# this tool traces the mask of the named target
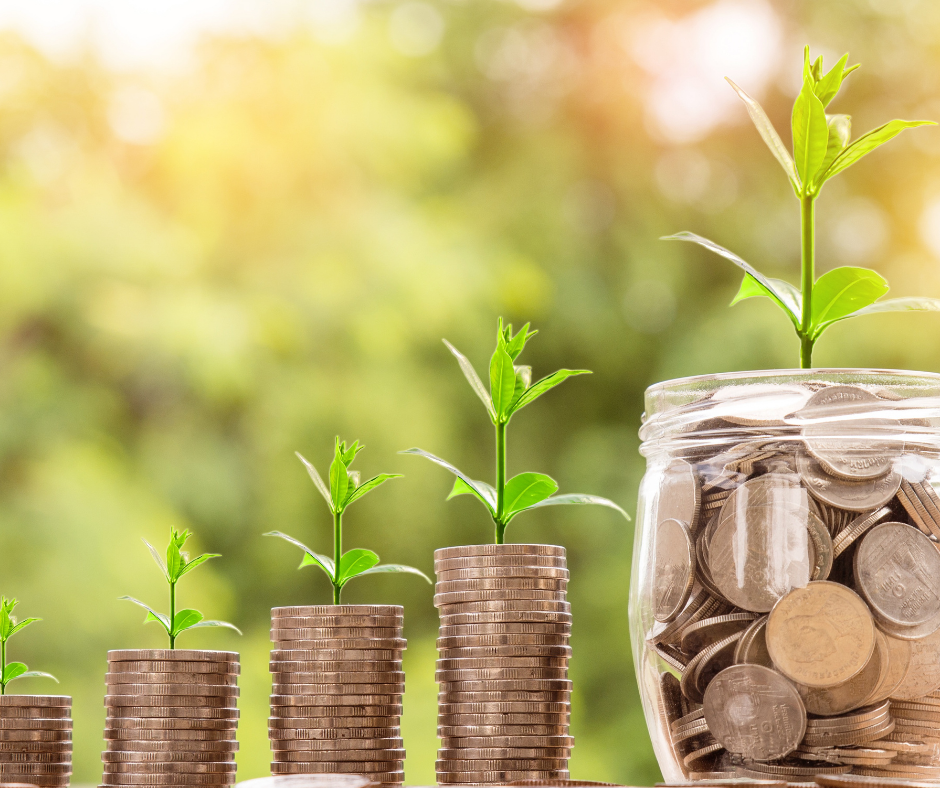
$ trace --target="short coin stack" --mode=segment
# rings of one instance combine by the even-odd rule
[[[574,740],[569,735],[570,696],[571,684],[567,675],[571,613],[565,597],[568,575],[564,548],[550,545],[490,545],[445,548],[435,551],[436,586],[434,603],[439,609],[441,621],[436,679],[439,685],[438,736],[443,740],[436,766],[439,784],[475,783],[489,784],[528,779],[567,779],[567,763]]]
[[[104,736],[108,746],[101,756],[105,766],[102,786],[225,786],[234,784],[236,768],[234,756],[238,746],[236,739],[239,661],[237,653],[194,650],[126,650],[109,652],[106,696],[107,718]]]
[[[71,773],[72,737],[71,698],[66,696],[43,696],[7,695],[0,697],[0,784],[25,783],[47,788],[67,787]]]
[[[406,644],[402,636],[403,610],[401,606],[329,605],[273,608],[271,640],[278,646],[271,653],[270,669],[273,675],[269,735],[274,757],[271,770],[274,775],[333,773],[361,774],[383,784],[402,784],[405,752],[400,731],[404,677],[401,657]]]

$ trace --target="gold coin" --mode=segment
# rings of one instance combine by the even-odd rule
[[[875,648],[875,628],[870,612],[862,599],[847,587],[828,581],[814,581],[785,595],[771,610],[766,628],[767,647],[775,666],[791,680],[809,687],[831,687],[845,682],[863,670]]]
[[[109,674],[138,673],[148,674],[159,673],[170,673],[178,675],[193,674],[197,673],[202,674],[210,674],[222,674],[229,676],[240,674],[240,664],[235,662],[175,661],[144,660],[135,661],[109,661]]]
[[[526,577],[510,577],[508,578],[482,578],[467,580],[439,580],[435,586],[435,594],[440,595],[454,593],[474,593],[484,591],[507,591],[511,592],[537,590],[557,592],[564,592],[567,588],[567,580],[556,578]]]
[[[380,649],[327,649],[302,651],[289,649],[287,650],[275,649],[271,651],[270,664],[289,663],[344,661],[366,661],[401,661],[403,648],[393,649]]]
[[[235,774],[179,774],[175,775],[161,774],[117,774],[105,773],[102,778],[101,788],[108,788],[120,786],[178,786],[201,785],[232,785],[235,781]]]
[[[841,714],[864,705],[872,699],[888,672],[888,647],[886,637],[876,628],[876,646],[868,662],[861,672],[841,684],[825,687],[809,687],[799,684],[795,684],[808,712],[815,715],[830,716]]]
[[[72,733],[71,729],[65,730],[47,730],[43,729],[27,730],[20,730],[0,729],[0,742],[49,742],[72,741]]]
[[[54,775],[71,774],[72,768],[70,763],[56,764],[22,763],[17,764],[5,763],[0,763],[0,779],[12,774],[33,775],[37,776],[46,775]]]
[[[123,661],[174,661],[223,662],[236,663],[240,660],[237,652],[173,649],[142,649],[140,650],[113,650],[108,652],[109,663]]]
[[[0,751],[0,764],[33,763],[54,763],[58,764],[71,762],[71,751],[59,751],[20,752]]]
[[[898,700],[914,700],[940,688],[940,630],[924,638],[911,641],[911,656],[909,668],[901,682],[891,693],[892,698]]]
[[[71,752],[73,748],[72,741],[0,741],[0,752],[13,752],[28,753],[32,752],[45,753],[61,752],[64,753]]]
[[[401,737],[385,737],[385,738],[326,740],[288,740],[280,739],[271,743],[277,753],[293,751],[321,751],[335,754],[337,759],[342,758],[337,753],[349,751],[368,751],[403,748],[403,741]]]
[[[393,772],[402,768],[403,760],[392,760],[357,761],[353,762],[337,761],[319,761],[297,762],[275,760],[272,764],[272,774],[285,773],[293,773],[289,769],[297,769],[299,773],[354,773],[369,774]]]
[[[176,774],[234,774],[236,770],[236,765],[233,761],[197,762],[109,762],[105,763],[105,771],[110,775],[126,774],[149,775]]]
[[[310,606],[296,606],[276,607],[271,609],[272,619],[299,617],[369,616],[392,616],[403,617],[403,607],[398,605],[312,605]]]
[[[569,572],[566,568],[555,566],[519,565],[521,566],[481,566],[457,569],[441,569],[436,571],[437,581],[449,581],[506,578],[554,578],[564,580],[569,580]]]
[[[437,549],[433,552],[435,562],[460,558],[484,556],[496,556],[501,557],[518,555],[533,556],[551,556],[564,557],[566,553],[565,548],[560,546],[535,544],[484,544],[482,545],[467,545]]]

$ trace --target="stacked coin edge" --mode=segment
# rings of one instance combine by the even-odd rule
[[[72,735],[71,698],[67,696],[35,695],[0,695],[0,783],[26,783],[45,788],[63,788],[68,785],[72,770]]]

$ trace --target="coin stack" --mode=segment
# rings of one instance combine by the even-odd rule
[[[550,545],[488,545],[445,548],[435,551],[436,587],[434,601],[441,617],[436,678],[439,685],[438,735],[442,741],[436,766],[439,784],[473,783],[489,784],[528,779],[565,779],[573,740],[569,735],[571,681],[567,677],[571,615],[566,593],[568,575],[564,548]]]
[[[103,786],[226,786],[234,784],[236,769],[234,758],[238,745],[236,739],[239,662],[237,652],[175,650],[126,650],[109,652],[106,696],[107,718],[104,736],[108,748],[101,754],[104,765]]]
[[[727,779],[730,773],[756,779],[809,780],[813,775],[844,773],[881,778],[940,779],[940,495],[940,463],[936,450],[891,436],[923,421],[884,417],[904,405],[886,391],[817,382],[810,386],[771,385],[746,387],[736,402],[734,392],[717,391],[698,404],[704,416],[720,404],[722,416],[703,418],[695,439],[682,443],[661,473],[660,489],[653,504],[655,533],[650,572],[651,619],[645,642],[659,670],[659,727],[685,779]]]
[[[273,608],[271,639],[277,646],[271,653],[270,669],[273,675],[269,737],[274,756],[272,775],[288,775],[326,773],[362,774],[377,783],[400,784],[404,778],[403,764],[405,756],[400,730],[404,681],[401,655],[407,643],[402,636],[403,614],[402,606],[328,605]]]
[[[66,696],[26,695],[0,695],[0,784],[25,783],[45,788],[60,788],[68,785],[71,773],[72,737],[71,698]]]

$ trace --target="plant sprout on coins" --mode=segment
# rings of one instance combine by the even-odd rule
[[[32,617],[18,621],[12,613],[19,601],[0,596],[0,696],[5,695],[7,686],[12,681],[23,678],[44,677],[59,682],[53,675],[39,671],[32,671],[22,662],[7,662],[7,643],[10,638],[30,625],[43,619]]]

